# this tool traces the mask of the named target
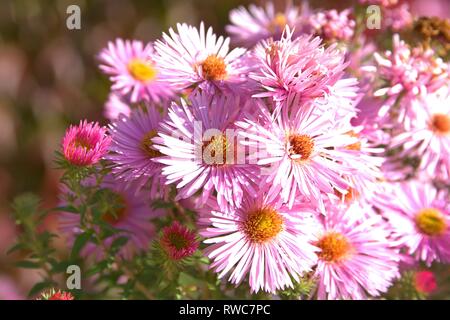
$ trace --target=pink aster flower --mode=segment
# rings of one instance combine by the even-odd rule
[[[242,6],[231,11],[229,15],[232,24],[226,26],[226,30],[230,35],[233,42],[248,47],[252,47],[261,40],[269,38],[279,39],[286,25],[288,25],[291,29],[298,28],[302,22],[302,17],[307,14],[308,9],[304,6],[301,15],[299,8],[288,2],[283,11],[276,11],[273,2],[267,2],[265,8],[251,4],[248,9]]]
[[[203,88],[215,88],[237,90],[242,90],[248,83],[247,75],[251,67],[246,58],[246,49],[242,48],[236,48],[231,51],[229,49],[229,38],[217,37],[213,32],[211,27],[206,30],[202,22],[199,29],[195,27],[185,24],[177,24],[177,33],[170,27],[169,34],[163,33],[163,40],[158,40],[155,44],[155,48],[158,53],[157,62],[161,69],[161,77],[176,88],[183,89],[190,87],[199,85]]]
[[[376,296],[387,291],[393,280],[399,276],[398,268],[400,256],[395,248],[390,244],[388,228],[380,216],[374,213],[370,206],[353,205],[347,208],[343,207],[328,207],[326,215],[319,218],[323,224],[317,233],[317,240],[314,244],[322,250],[318,254],[318,263],[314,274],[318,277],[318,288],[317,293],[318,299],[366,299],[367,295]]]
[[[395,6],[383,10],[383,23],[386,27],[390,27],[393,31],[400,31],[412,25],[413,21],[413,15],[411,14],[411,10],[408,3],[402,3]]]
[[[429,176],[434,176],[435,173],[441,170],[446,171],[450,171],[450,95],[431,94],[412,102],[412,109],[416,110],[414,118],[410,120],[409,130],[400,133],[392,139],[391,147],[403,146],[403,150],[401,156],[415,156],[419,157],[420,161],[419,169],[427,172]],[[439,170],[438,166],[442,167]]]
[[[344,176],[350,176],[357,173],[355,167],[355,151],[344,148],[359,141],[355,138],[348,134],[352,129],[350,122],[344,122],[338,125],[330,114],[319,112],[312,106],[300,105],[299,100],[299,95],[291,95],[288,99],[289,107],[283,107],[282,112],[274,122],[264,103],[259,102],[259,119],[253,119],[249,118],[236,124],[243,130],[239,133],[245,138],[241,143],[249,146],[254,152],[248,157],[264,168],[264,179],[271,184],[269,195],[273,197],[278,195],[291,207],[298,196],[302,195],[324,210],[322,193],[334,195],[335,191],[345,194],[351,185]]]
[[[180,260],[193,255],[197,249],[199,244],[196,238],[195,233],[191,231],[177,221],[176,221],[169,226],[164,228],[162,232],[162,235],[159,241],[162,248],[166,253],[170,259],[176,260]]]
[[[162,154],[153,146],[152,140],[157,134],[157,130],[162,119],[162,116],[155,106],[148,105],[145,109],[139,108],[133,110],[129,117],[120,117],[114,122],[110,126],[112,141],[110,149],[111,153],[106,158],[112,162],[112,171],[117,179],[133,185],[139,189],[146,187],[150,189],[150,197],[153,199],[163,197],[167,195],[169,190],[165,184],[165,180],[161,173],[162,165],[154,160]]]
[[[163,209],[153,209],[144,192],[138,192],[129,188],[125,188],[123,184],[118,181],[111,175],[107,175],[100,185],[100,189],[107,189],[116,197],[117,203],[121,206],[112,212],[104,212],[101,216],[101,220],[105,223],[109,224],[114,228],[120,230],[120,232],[103,240],[106,247],[111,245],[116,238],[125,236],[129,238],[128,242],[119,250],[118,255],[125,259],[129,259],[137,252],[146,250],[150,242],[156,234],[155,227],[149,220],[166,214]],[[80,215],[67,212],[62,212],[59,217],[59,228],[66,236],[71,246],[76,238],[83,231],[80,227]],[[99,260],[104,257],[104,253],[101,247],[94,243],[90,242],[82,249],[81,253],[84,257],[92,255]],[[93,181],[86,181],[85,184],[93,184]],[[65,192],[71,193],[63,190],[63,197]]]
[[[154,52],[153,45],[149,43],[145,45],[142,41],[116,39],[115,43],[109,42],[107,47],[100,52],[99,57],[101,62],[100,69],[106,74],[110,76],[110,79],[113,83],[112,90],[127,98],[133,103],[135,103],[143,100],[157,102],[167,99],[173,95],[173,91],[167,83],[161,81],[159,67],[154,60]]]
[[[291,209],[277,201],[271,202],[262,194],[256,197],[247,194],[239,207],[235,207],[232,214],[225,213],[215,206],[215,201],[211,201],[207,206],[201,209],[199,223],[202,227],[200,234],[205,238],[204,243],[209,244],[204,252],[212,261],[211,268],[218,273],[219,279],[229,274],[228,280],[237,286],[244,280],[247,274],[252,293],[261,290],[272,293],[288,287],[293,288],[293,280],[298,281],[302,273],[310,271],[317,260],[316,252],[317,248],[309,243],[313,240],[311,231],[315,228],[314,219],[312,219],[313,211],[311,207],[298,205]]]
[[[334,108],[346,110],[353,109],[352,99],[356,98],[357,84],[356,78],[342,79],[347,64],[344,62],[345,54],[336,48],[337,44],[332,45],[325,49],[321,44],[321,39],[317,37],[313,39],[309,36],[301,36],[294,39],[292,31],[287,27],[281,40],[277,41],[270,40],[264,41],[256,46],[254,54],[259,66],[250,76],[260,85],[260,89],[253,97],[271,97],[278,102],[285,101],[290,93],[299,93],[302,103],[315,103],[319,106],[324,105],[331,106],[326,102],[331,98],[336,98],[338,105]]]
[[[240,111],[247,109],[247,102],[235,96],[212,96],[204,92],[196,94],[190,97],[190,106],[182,99],[180,105],[173,103],[169,110],[167,119],[163,122],[158,133],[159,137],[154,138],[155,146],[164,156],[156,160],[164,165],[162,172],[167,177],[167,183],[175,183],[178,190],[177,199],[189,198],[201,189],[201,194],[198,204],[202,205],[210,196],[213,192],[217,192],[217,197],[220,207],[224,209],[231,205],[239,205],[245,191],[255,194],[257,166],[245,163],[234,133],[234,122],[239,119]]]
[[[415,99],[420,95],[425,95],[435,92],[443,86],[448,85],[448,81],[450,80],[449,67],[441,58],[436,58],[433,49],[424,50],[419,48],[411,48],[395,34],[393,38],[393,50],[385,52],[384,57],[376,52],[373,54],[377,64],[377,67],[365,67],[364,69],[375,73],[384,81],[385,86],[375,91],[373,96],[384,96],[387,98],[383,106],[379,112],[380,117],[386,116],[395,117],[401,123],[407,122],[412,113],[413,116],[416,110],[411,105],[411,101]],[[389,113],[399,98],[401,94],[402,96],[398,102],[399,106],[395,116]]]
[[[386,192],[378,195],[378,201],[377,206],[382,209],[382,213],[389,221],[393,230],[392,233],[392,239],[398,246],[406,248],[408,254],[414,256],[417,261],[424,261],[428,266],[434,261],[446,263],[450,263],[450,208],[448,200],[448,193],[444,191],[439,192],[432,186],[426,183],[414,181],[392,185]]]
[[[110,137],[106,135],[106,129],[93,122],[88,123],[85,119],[77,126],[71,126],[68,128],[62,141],[62,145],[64,157],[71,163],[75,165],[82,166],[91,165],[97,163],[107,152],[111,139]]]
[[[109,120],[116,120],[119,116],[120,115],[129,116],[131,109],[130,105],[123,100],[120,96],[113,92],[112,91],[109,95],[107,102],[105,103],[103,115]]]
[[[313,33],[319,36],[325,40],[329,42],[336,41],[349,41],[353,37],[356,24],[355,20],[350,17],[351,9],[347,9],[340,12],[334,10],[320,11],[310,16],[309,23],[312,29]]]

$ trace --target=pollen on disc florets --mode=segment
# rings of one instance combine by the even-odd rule
[[[226,78],[227,74],[226,68],[226,64],[223,58],[219,57],[216,55],[209,55],[201,64],[201,68],[205,79],[214,81],[217,80],[223,80]]]
[[[302,134],[291,134],[288,138],[289,145],[290,147],[288,151],[291,157],[295,156],[295,160],[303,161],[309,159],[314,149],[314,142],[310,136]]]
[[[249,212],[246,217],[242,224],[242,228],[247,238],[254,242],[259,243],[263,243],[272,239],[278,235],[282,231],[283,227],[283,219],[281,215],[274,209],[270,207],[266,207],[258,209]]]
[[[148,157],[153,158],[160,156],[161,156],[161,153],[157,150],[153,148],[153,144],[152,140],[157,134],[156,130],[151,130],[145,134],[141,140],[140,145],[141,150],[145,153]]]
[[[447,226],[444,215],[437,209],[433,208],[425,208],[418,212],[415,218],[416,225],[419,231],[429,236],[437,236],[442,235],[445,231]]]
[[[151,65],[151,63],[144,61],[140,59],[132,59],[128,64],[128,70],[132,76],[134,78],[142,82],[146,82],[155,79],[157,72],[155,68]]]
[[[431,125],[433,130],[439,134],[449,134],[450,132],[450,116],[445,114],[435,114],[432,118]]]
[[[233,141],[228,140],[225,134],[220,134],[212,137],[211,140],[204,142],[202,146],[202,152],[203,160],[206,164],[213,165],[221,165],[229,163],[233,163],[236,159],[237,155],[237,146],[232,143]]]
[[[352,246],[348,240],[345,236],[337,232],[329,232],[320,238],[316,245],[322,250],[318,254],[319,258],[325,261],[330,262],[339,262],[346,258],[350,254]]]

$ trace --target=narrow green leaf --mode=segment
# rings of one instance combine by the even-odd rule
[[[119,249],[127,243],[129,239],[128,237],[118,237],[112,242],[111,246],[111,250],[117,250]]]
[[[71,258],[73,259],[77,258],[80,252],[87,243],[91,238],[91,234],[89,233],[85,232],[80,234],[79,234],[75,240],[74,243],[71,253]]]
[[[25,244],[19,242],[19,243],[16,244],[10,248],[7,252],[8,255],[16,251],[21,250],[26,248]]]

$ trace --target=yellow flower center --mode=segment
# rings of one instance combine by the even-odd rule
[[[114,225],[124,220],[128,214],[127,205],[127,204],[126,200],[124,196],[118,193],[115,194],[117,198],[116,202],[118,205],[117,209],[116,207],[112,212],[105,212],[101,217],[102,220],[107,223],[111,225]]]
[[[339,262],[346,258],[350,254],[352,247],[351,245],[344,235],[336,232],[329,232],[323,236],[316,244],[321,250],[318,254],[319,258],[325,261],[330,262]]]
[[[446,134],[450,133],[450,116],[445,114],[435,114],[432,118],[431,125],[433,130],[439,134]]]
[[[288,22],[286,16],[282,13],[277,13],[273,19],[270,23],[268,27],[269,31],[271,32],[280,31],[284,30],[285,27]]]
[[[152,130],[145,134],[140,143],[140,147],[143,152],[150,158],[153,158],[161,156],[161,154],[158,150],[154,149],[152,140],[151,139],[155,137],[157,134],[156,130]]]
[[[258,209],[254,211],[249,212],[245,220],[242,224],[243,231],[249,240],[256,243],[263,243],[270,240],[276,236],[282,231],[283,225],[283,219],[279,213],[274,209],[270,207],[263,207],[265,208]]]
[[[203,75],[207,80],[215,81],[216,80],[223,80],[225,79],[227,75],[226,66],[224,59],[215,55],[209,55],[201,64]]]
[[[301,157],[295,160],[301,161],[308,160],[310,157],[313,151],[314,146],[314,142],[311,138],[310,136],[301,134],[293,134],[288,137],[290,147],[289,152],[290,156],[294,155],[299,156]]]
[[[434,208],[426,208],[418,212],[415,218],[416,225],[419,230],[423,233],[429,236],[437,236],[441,235],[445,232],[447,225],[444,217],[442,213],[438,210]]]
[[[142,82],[147,82],[155,79],[157,72],[156,70],[150,62],[144,61],[140,59],[132,59],[128,64],[128,69],[133,78]]]
[[[206,164],[213,165],[220,165],[228,163],[233,163],[236,157],[236,146],[234,146],[234,153],[233,155],[227,155],[232,146],[231,145],[224,134],[216,135],[211,138],[211,140],[204,143],[202,148],[203,160]],[[229,160],[230,156],[234,159],[230,159]]]

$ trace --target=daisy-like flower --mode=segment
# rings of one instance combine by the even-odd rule
[[[178,193],[176,199],[181,199],[190,197],[202,189],[198,205],[202,205],[210,196],[213,192],[217,192],[217,199],[221,208],[225,209],[230,205],[239,205],[242,199],[244,191],[254,194],[257,181],[257,169],[256,165],[247,164],[241,151],[234,130],[234,122],[239,119],[240,112],[247,108],[247,102],[235,96],[212,96],[204,92],[190,96],[190,106],[182,99],[180,105],[173,103],[169,110],[167,119],[162,123],[157,137],[153,139],[155,146],[164,156],[156,160],[164,165],[162,172],[167,177],[167,183],[177,183]]]
[[[229,38],[217,37],[210,26],[206,32],[202,22],[199,29],[195,27],[185,24],[177,24],[177,33],[170,27],[169,34],[163,33],[163,40],[158,40],[155,44],[155,48],[158,53],[157,62],[161,70],[161,77],[173,86],[179,89],[185,89],[189,87],[200,85],[203,88],[211,88],[230,89],[234,91],[243,89],[248,83],[247,74],[251,68],[251,64],[247,63],[246,53],[246,49],[242,48],[236,48],[231,51],[229,49]]]
[[[169,258],[173,260],[180,260],[187,257],[192,256],[197,249],[199,244],[196,238],[195,233],[191,231],[176,220],[173,224],[163,229],[161,239],[159,240],[162,248],[166,253]]]
[[[260,67],[249,76],[260,84],[260,90],[253,97],[270,97],[279,102],[285,101],[290,93],[299,93],[302,103],[315,102],[320,105],[328,105],[327,100],[334,97],[340,97],[335,108],[346,110],[353,107],[351,100],[356,98],[357,82],[354,78],[342,79],[347,64],[344,62],[345,56],[344,52],[336,48],[337,44],[332,45],[325,49],[322,45],[319,37],[313,38],[304,35],[293,39],[293,32],[287,27],[284,32],[283,37],[278,41],[269,40],[263,41],[255,47],[254,56]],[[316,102],[317,98],[325,101]]]
[[[382,213],[389,221],[393,230],[392,233],[392,239],[398,246],[406,248],[408,254],[414,256],[417,261],[424,261],[428,266],[434,261],[445,263],[450,263],[450,213],[449,196],[447,192],[443,191],[438,192],[434,187],[426,183],[415,181],[411,181],[393,185],[385,192],[377,196],[379,200],[376,205],[383,211]]]
[[[124,101],[120,96],[113,92],[112,91],[109,95],[107,102],[105,104],[103,113],[105,117],[106,118],[112,121],[117,119],[120,115],[129,116],[132,110],[129,104]]]
[[[411,120],[410,129],[395,136],[392,140],[391,147],[403,146],[402,156],[410,156],[414,155],[419,157],[420,161],[419,169],[427,172],[429,176],[434,176],[435,173],[441,170],[450,171],[450,94],[431,94],[421,98],[412,102],[412,106],[416,110],[416,115]]]
[[[97,163],[106,153],[112,139],[106,135],[106,128],[102,127],[97,123],[92,122],[88,123],[85,119],[77,126],[71,126],[68,128],[62,141],[62,146],[64,157],[71,163],[75,165],[82,166],[91,165]]]
[[[374,213],[370,206],[353,205],[349,207],[334,207],[330,205],[327,209],[327,215],[319,217],[322,223],[316,236],[318,240],[314,244],[321,250],[318,254],[318,262],[315,273],[318,279],[318,288],[317,293],[318,299],[366,299],[367,295],[376,296],[387,291],[393,280],[399,276],[398,268],[400,256],[395,248],[390,244],[388,228],[380,216]]]
[[[349,122],[344,122],[339,125],[327,114],[318,113],[312,105],[300,105],[298,95],[291,95],[288,99],[289,107],[283,107],[282,112],[276,120],[272,122],[272,116],[262,102],[259,103],[260,109],[259,122],[249,118],[236,124],[243,129],[238,133],[247,139],[240,142],[257,151],[249,155],[249,158],[265,168],[266,181],[272,183],[268,194],[274,197],[278,195],[291,207],[298,196],[302,195],[320,207],[320,211],[324,212],[323,198],[322,193],[333,195],[337,191],[344,195],[352,184],[343,176],[351,176],[357,173],[353,159],[359,155],[352,150],[344,148],[358,142],[356,138],[348,134],[353,129]]]
[[[314,210],[307,206],[296,206],[292,210],[276,201],[268,201],[267,197],[262,194],[256,197],[246,194],[241,206],[235,208],[232,214],[225,213],[216,207],[214,200],[201,209],[199,223],[202,227],[200,234],[205,238],[204,243],[211,245],[203,251],[212,261],[211,268],[216,270],[220,279],[229,274],[228,280],[237,286],[248,276],[249,283],[252,293],[261,290],[272,293],[288,287],[293,287],[293,280],[298,281],[301,274],[310,270],[317,260],[316,252],[317,248],[309,243],[313,240],[311,231],[315,228],[315,221],[312,217]]]
[[[419,48],[410,48],[396,33],[393,38],[393,50],[385,52],[384,57],[375,51],[374,56],[377,66],[368,66],[363,68],[366,71],[372,72],[385,81],[385,86],[375,91],[373,95],[378,97],[385,96],[387,98],[383,106],[379,111],[379,115],[383,117],[387,116],[391,117],[388,121],[392,122],[392,116],[408,128],[409,122],[409,118],[413,117],[417,110],[411,105],[411,101],[422,95],[430,94],[435,92],[442,87],[448,84],[450,77],[448,65],[441,58],[437,58],[433,50],[431,49],[424,50]],[[395,115],[390,113],[392,107],[401,95],[403,95],[398,102],[399,106],[396,110]]]
[[[299,8],[288,2],[284,10],[277,12],[272,2],[267,2],[265,8],[251,4],[248,9],[242,6],[231,11],[229,15],[232,24],[226,26],[226,30],[230,35],[233,42],[248,47],[252,47],[261,40],[269,38],[279,39],[286,25],[292,29],[300,27],[302,21],[302,17],[305,16],[308,10],[306,7],[302,8],[302,15]]]
[[[173,95],[171,87],[160,79],[160,73],[158,65],[154,62],[154,52],[153,45],[149,43],[145,45],[142,41],[116,39],[115,43],[109,42],[107,47],[100,52],[99,57],[101,63],[99,67],[106,74],[110,76],[110,79],[113,83],[111,89],[129,100],[133,103],[139,102],[143,100],[157,102],[167,99]]]
[[[344,11],[339,12],[333,9],[333,10],[324,11],[320,11],[310,16],[309,23],[312,28],[313,33],[319,36],[328,42],[339,41],[349,41],[353,37],[356,24],[355,20],[350,17],[351,11],[350,9],[342,10]]]
[[[117,237],[128,237],[128,242],[120,248],[118,255],[125,259],[129,259],[138,251],[146,250],[149,243],[156,234],[155,227],[149,220],[153,218],[159,217],[165,214],[164,209],[153,209],[143,192],[138,192],[130,188],[125,188],[123,184],[118,181],[111,175],[107,175],[100,185],[100,189],[108,189],[115,198],[116,208],[102,214],[100,219],[105,223],[109,224],[114,228],[120,230],[120,232],[103,240],[106,247],[110,246]],[[62,233],[66,235],[70,245],[73,245],[75,238],[84,231],[80,227],[80,215],[67,212],[62,212],[59,217],[59,226]],[[98,259],[105,257],[101,247],[94,243],[88,242],[81,252],[82,256],[88,256],[92,255]],[[93,184],[93,181],[86,181],[85,184]]]
[[[169,190],[165,185],[165,180],[161,173],[162,165],[154,160],[162,154],[153,146],[152,138],[157,135],[157,131],[159,124],[162,120],[162,116],[155,106],[150,105],[145,108],[138,108],[133,110],[129,117],[120,117],[110,125],[110,129],[112,140],[110,148],[111,153],[106,158],[112,162],[112,171],[117,178],[135,186],[139,189],[145,186],[150,188],[150,196],[152,199],[159,198],[166,196]]]

